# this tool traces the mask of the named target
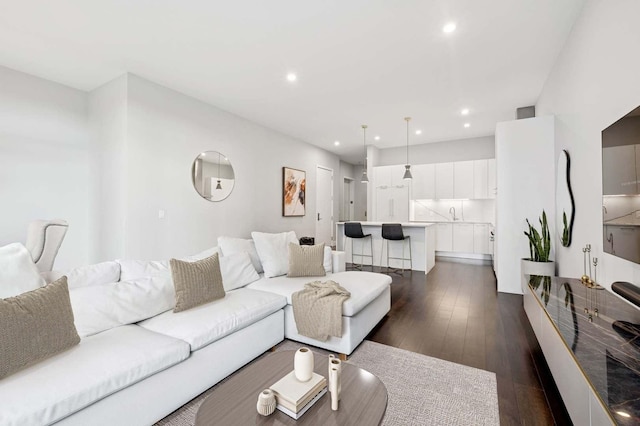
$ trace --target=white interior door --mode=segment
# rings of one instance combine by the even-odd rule
[[[316,175],[317,179],[316,202],[316,229],[315,244],[324,243],[327,245],[332,245],[333,240],[332,236],[333,232],[333,170],[318,166]]]
[[[348,178],[344,178],[343,187],[342,202],[340,220],[343,221],[349,221],[353,220],[354,210],[354,183],[353,179]]]

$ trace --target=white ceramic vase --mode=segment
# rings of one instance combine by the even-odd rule
[[[297,350],[294,357],[294,372],[296,379],[302,382],[306,382],[312,378],[314,367],[314,357],[313,352],[309,349],[304,347]]]
[[[331,396],[331,407],[333,411],[338,410],[339,404],[339,393],[338,389],[339,377],[339,370],[335,367],[329,368],[329,389]]]
[[[260,415],[267,416],[271,415],[275,411],[276,407],[276,399],[274,394],[271,389],[265,389],[259,394],[257,404],[257,410]]]
[[[333,389],[331,387],[332,376],[331,373],[331,369],[334,368],[337,370],[337,393],[338,399],[340,399],[341,391],[341,368],[342,370],[341,360],[334,355],[329,355],[328,369],[329,385],[329,389]]]

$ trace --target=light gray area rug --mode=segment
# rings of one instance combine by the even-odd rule
[[[374,374],[385,384],[388,394],[388,403],[383,425],[393,426],[398,425],[499,425],[499,415],[496,377],[494,373],[438,359],[365,340],[347,361]],[[190,426],[194,424],[196,412],[203,401],[211,391],[210,389],[158,423],[163,426]],[[290,341],[283,341],[276,350],[294,350],[305,345]],[[318,354],[327,355],[329,352],[316,348],[312,349]]]

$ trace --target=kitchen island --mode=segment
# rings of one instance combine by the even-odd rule
[[[404,235],[410,237],[412,256],[412,269],[416,271],[422,271],[426,274],[435,266],[435,227],[433,223],[410,223],[401,223]],[[382,222],[361,222],[364,234],[371,234],[373,243],[373,266],[388,266],[395,269],[402,267],[402,261],[393,259],[389,260],[391,265],[387,265],[387,244],[383,242],[381,234]],[[336,226],[336,238],[337,250],[345,251],[347,262],[351,262],[351,256],[352,242],[345,238],[344,231],[344,222],[338,222]],[[361,259],[358,253],[370,254],[370,244],[368,239],[353,239],[354,257],[354,263],[359,264],[364,260],[365,265],[371,265],[371,258],[367,257]],[[389,257],[402,257],[402,243],[398,241],[388,241]],[[409,257],[409,245],[405,241],[405,257]],[[409,261],[404,261],[404,268],[409,270]]]

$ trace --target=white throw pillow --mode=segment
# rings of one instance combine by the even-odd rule
[[[77,331],[82,338],[116,327],[137,322],[152,317],[169,310],[175,306],[175,292],[170,273],[165,273],[160,275],[145,277],[130,281],[122,281],[115,283],[88,286],[74,289],[69,292]]]
[[[327,274],[332,273],[333,270],[332,265],[332,251],[331,247],[327,246],[325,246],[324,253],[324,257],[323,264],[325,271]]]
[[[265,276],[269,278],[287,274],[289,269],[289,258],[288,251],[289,243],[293,243],[298,244],[298,240],[294,231],[279,233],[274,234],[270,233],[252,232],[251,234],[254,241],[257,252],[263,267]]]
[[[179,260],[191,261],[191,262],[205,259],[206,258],[213,256],[213,254],[217,253],[221,256],[220,250],[218,246],[217,246],[210,248],[199,253],[194,255],[188,256],[184,258],[183,258]]]
[[[160,274],[164,274],[170,271],[168,261],[155,261],[133,260],[124,260],[120,259],[115,261],[120,264],[120,281],[126,281],[144,277],[148,277]]]
[[[245,252],[249,254],[255,269],[258,273],[262,273],[264,269],[259,258],[254,241],[250,239],[245,239],[222,236],[218,238],[218,243],[222,256],[229,256],[233,254]]]
[[[28,250],[21,243],[13,243],[0,248],[0,298],[9,298],[30,291],[34,290],[44,285],[45,281],[39,272]]]
[[[120,280],[120,264],[114,260],[76,268],[65,273],[70,291],[75,288],[112,283],[116,282]]]
[[[245,252],[219,257],[220,263],[220,267],[225,291],[229,291],[238,288],[242,287],[256,281],[260,278],[252,263],[249,254]]]

